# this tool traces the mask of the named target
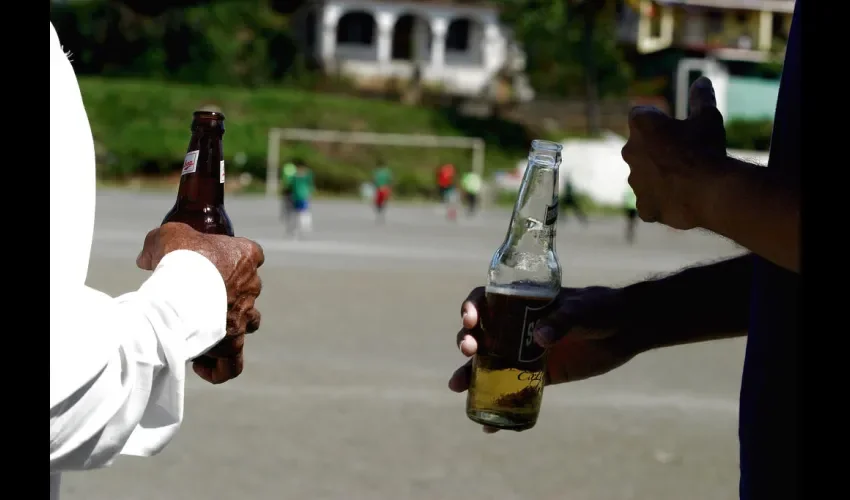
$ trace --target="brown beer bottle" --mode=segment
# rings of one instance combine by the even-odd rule
[[[224,131],[224,114],[213,111],[195,111],[193,115],[189,145],[184,159],[176,203],[165,217],[162,223],[173,222],[182,222],[203,233],[221,234],[230,236],[234,235],[232,224],[224,206],[224,189],[225,175],[222,142]]]
[[[467,416],[477,423],[503,429],[520,431],[533,427],[536,423],[541,405],[546,369],[546,351],[534,342],[532,335],[536,321],[548,313],[561,288],[561,268],[555,248],[555,240],[558,210],[558,178],[562,146],[552,142],[536,140],[532,144],[527,165],[504,243],[498,248],[491,260],[485,292],[486,306],[481,318],[482,334],[473,360],[472,375],[467,398]]]

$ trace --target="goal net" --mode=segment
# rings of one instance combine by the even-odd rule
[[[266,196],[275,197],[279,190],[280,170],[282,163],[281,153],[283,144],[287,142],[328,143],[399,147],[426,148],[467,149],[471,151],[471,169],[483,177],[485,142],[480,138],[457,136],[429,136],[425,135],[338,131],[334,130],[321,130],[286,128],[271,128],[268,134],[268,146],[266,188]]]

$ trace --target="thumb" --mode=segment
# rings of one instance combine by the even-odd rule
[[[700,76],[691,86],[689,92],[689,119],[698,118],[706,113],[710,108],[717,109],[717,104],[714,89],[710,79],[704,76]]]
[[[718,109],[715,93],[711,81],[707,77],[701,76],[691,85],[689,93],[689,115],[686,121],[693,124],[693,129],[697,134],[702,147],[722,155],[726,154],[726,136],[723,117]]]
[[[546,320],[541,320],[535,328],[533,335],[534,341],[542,347],[547,348],[551,347],[566,337],[588,341],[605,339],[611,337],[617,330],[611,326],[606,327],[584,326],[575,321],[566,322],[564,317],[559,318],[557,312],[556,315]]]
[[[144,270],[152,271],[154,267],[152,251],[159,234],[159,227],[147,233],[143,246],[136,260],[137,267]]]
[[[555,310],[547,316],[539,320],[535,326],[533,333],[534,342],[543,347],[548,347],[560,341],[567,333],[575,323],[576,312],[574,302],[567,298],[562,300]]]
[[[550,314],[538,322],[534,329],[533,336],[536,343],[543,347],[550,347],[567,335],[588,340],[605,338],[611,335],[620,315],[616,314],[620,294],[618,290],[605,287],[589,287],[582,289],[563,289],[555,310]]]

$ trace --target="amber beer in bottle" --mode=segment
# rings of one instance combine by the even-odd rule
[[[221,112],[207,111],[195,111],[191,127],[191,136],[183,164],[176,203],[165,217],[162,223],[173,222],[182,222],[203,233],[221,234],[230,236],[234,235],[232,224],[224,206],[224,189],[225,175],[222,142],[224,131],[224,116]]]
[[[185,223],[199,232],[234,236],[232,224],[224,206],[224,191],[225,175],[222,142],[224,131],[224,116],[221,112],[207,111],[195,111],[191,127],[191,136],[183,164],[176,202],[172,209],[167,213],[162,223],[175,222]],[[211,367],[215,367],[216,360],[206,355],[202,355],[194,360]]]
[[[532,428],[536,423],[541,405],[546,368],[546,351],[534,342],[532,335],[536,322],[551,311],[554,301],[561,289],[561,268],[555,248],[555,241],[558,210],[558,173],[561,160],[561,145],[552,142],[535,140],[532,145],[505,241],[496,251],[490,264],[485,292],[486,307],[481,318],[482,331],[477,352],[473,359],[471,380],[467,398],[467,415],[472,421],[492,427],[518,431]]]

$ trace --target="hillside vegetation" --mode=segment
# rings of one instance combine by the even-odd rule
[[[488,171],[512,168],[526,153],[530,138],[522,126],[496,119],[474,119],[460,116],[451,109],[420,108],[382,100],[323,94],[288,88],[229,88],[140,80],[82,77],[80,84],[95,139],[102,151],[101,178],[125,178],[137,175],[156,175],[175,171],[180,167],[190,134],[189,128],[193,111],[207,105],[218,106],[226,115],[225,156],[230,174],[248,172],[259,180],[265,179],[268,132],[273,127],[481,137],[486,140],[486,167]],[[463,150],[313,143],[284,143],[281,147],[281,159],[296,156],[304,159],[314,168],[319,189],[332,192],[352,192],[367,178],[379,159],[384,159],[394,170],[399,194],[408,195],[424,194],[432,189],[433,171],[440,163],[453,162],[460,170],[471,167],[471,151]],[[241,167],[233,159],[242,152],[246,161]]]

